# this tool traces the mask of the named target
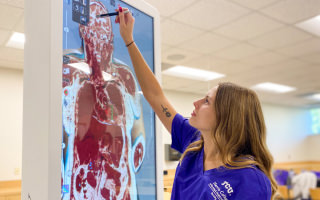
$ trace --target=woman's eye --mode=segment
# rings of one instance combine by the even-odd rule
[[[208,99],[206,97],[205,102],[208,103],[209,103]]]

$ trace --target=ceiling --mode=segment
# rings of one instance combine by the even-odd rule
[[[159,10],[161,17],[161,24],[162,68],[166,69],[178,64],[223,73],[226,77],[208,82],[198,81],[162,75],[162,84],[164,89],[201,94],[205,94],[209,88],[223,81],[231,81],[247,87],[263,82],[271,82],[296,87],[296,91],[283,94],[274,94],[257,91],[262,101],[270,103],[307,107],[320,106],[320,102],[306,98],[307,94],[320,93],[320,43],[319,37],[297,28],[295,24],[320,14],[320,0],[314,0],[145,0]],[[24,32],[24,0],[0,0],[0,67],[23,69],[23,50],[4,47],[13,31]]]
[[[24,0],[0,0],[0,66],[2,67],[18,69],[23,69],[23,56],[24,52],[20,49],[9,48],[5,46],[10,37],[13,32],[24,32]]]

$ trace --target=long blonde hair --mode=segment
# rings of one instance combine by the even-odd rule
[[[266,128],[261,106],[258,98],[255,92],[251,90],[232,83],[227,82],[225,83],[220,83],[217,90],[215,100],[216,122],[216,126],[212,133],[212,138],[219,152],[223,163],[226,168],[233,169],[238,169],[252,167],[253,164],[258,167],[271,181],[272,193],[272,198],[274,197],[277,187],[275,180],[272,175],[273,158],[268,149],[266,143]],[[200,151],[202,149],[204,141],[202,136],[199,140],[190,144],[181,156],[180,164],[188,152]]]

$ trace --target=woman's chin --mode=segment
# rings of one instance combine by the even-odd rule
[[[195,127],[194,124],[195,126],[194,119],[192,116],[189,120],[189,124],[194,127]]]

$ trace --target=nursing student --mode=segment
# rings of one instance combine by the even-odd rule
[[[204,97],[194,102],[194,109],[189,120],[180,115],[169,102],[154,75],[145,61],[138,48],[138,44],[134,43],[133,32],[135,19],[130,12],[125,12],[128,8],[119,8],[119,15],[116,20],[120,27],[120,33],[127,47],[136,75],[144,96],[151,106],[163,124],[172,135],[172,147],[183,154],[177,167],[173,185],[171,200],[221,199],[226,200],[269,200],[274,197],[277,187],[271,172],[273,159],[266,145],[266,127],[259,99],[254,91],[231,83],[221,83],[209,90]]]

